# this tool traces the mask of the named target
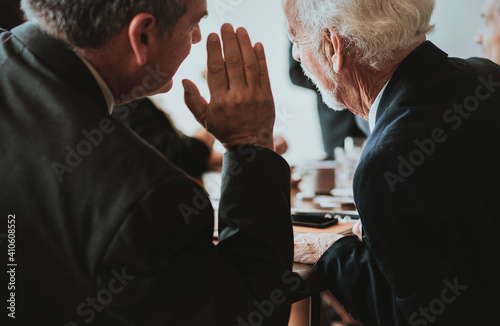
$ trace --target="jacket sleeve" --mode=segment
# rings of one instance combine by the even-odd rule
[[[289,317],[291,293],[285,277],[292,267],[293,255],[293,238],[290,217],[290,174],[288,165],[282,158],[270,150],[248,146],[230,149],[225,155],[222,196],[220,204],[220,240],[218,245],[213,245],[213,209],[209,199],[200,186],[182,175],[166,180],[148,194],[126,219],[103,255],[102,261],[96,269],[97,291],[110,285],[121,290],[106,308],[107,315],[119,320],[127,320],[127,325],[245,325],[258,322],[264,325],[286,325]]]
[[[353,236],[348,236],[339,240],[327,250],[314,267],[306,282],[310,290],[317,292],[328,289],[354,317],[362,321],[364,325],[391,325],[398,326],[408,325],[396,306],[396,297],[385,278],[381,273],[375,260],[366,245]]]
[[[366,152],[359,164],[355,179],[356,199],[363,225],[363,244],[354,238],[347,238],[334,244],[317,265],[318,283],[329,289],[365,325],[473,325],[475,320],[483,320],[493,315],[482,312],[489,311],[494,300],[484,300],[483,290],[487,281],[492,292],[498,285],[491,273],[494,268],[494,257],[491,245],[485,245],[489,238],[479,233],[469,232],[474,224],[462,219],[459,211],[452,212],[461,206],[459,201],[449,197],[452,180],[446,180],[441,170],[453,175],[449,161],[457,163],[459,150],[449,150],[446,146],[453,146],[451,140],[426,159],[425,163],[406,175],[405,181],[393,185],[392,180],[401,180],[401,165],[414,149],[410,146],[379,146]],[[457,177],[456,183],[463,182]],[[459,189],[459,184],[451,187]]]

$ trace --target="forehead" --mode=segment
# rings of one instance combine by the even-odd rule
[[[296,10],[295,9],[295,0],[285,0],[284,9],[286,20],[286,24],[288,31],[291,36],[297,36],[299,31],[297,30],[300,28],[300,24],[298,23]]]
[[[199,20],[208,15],[207,8],[207,0],[190,0],[188,4],[188,8],[185,14],[182,18],[183,18],[189,21],[195,21]]]
[[[488,16],[495,13],[500,13],[500,0],[486,0],[483,4],[481,10],[481,14],[484,16]]]

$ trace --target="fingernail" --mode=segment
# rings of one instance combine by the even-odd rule
[[[228,23],[224,24],[222,28],[224,29],[222,30],[230,31],[234,31],[234,29],[232,25]]]
[[[208,40],[208,41],[213,42],[217,42],[218,40],[218,35],[214,33],[213,33],[209,35]]]
[[[248,34],[248,33],[245,28],[239,28],[237,31],[238,34],[242,36],[247,36]]]

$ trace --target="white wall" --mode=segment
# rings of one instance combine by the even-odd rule
[[[445,51],[451,56],[467,58],[474,56],[481,56],[480,46],[475,43],[475,36],[481,22],[480,15],[480,8],[485,0],[436,0],[436,8],[433,18],[433,22],[436,26],[435,32],[429,36],[431,40]]]
[[[291,147],[285,157],[291,164],[303,160],[313,160],[322,157],[322,147],[315,101],[316,97],[313,91],[294,86],[289,80],[288,69],[288,49],[289,43],[286,33],[280,0],[208,0],[210,17],[201,23],[204,40],[211,32],[219,32],[220,26],[227,21],[237,27],[242,26],[247,28],[254,42],[262,42],[266,49],[278,116],[275,133],[285,137]],[[483,0],[436,0],[437,4],[433,20],[436,30],[429,38],[451,56],[468,57],[480,55],[480,49],[474,42],[474,36],[480,22],[479,10]],[[182,79],[188,78],[195,82],[208,100],[209,92],[202,75],[206,65],[205,41],[194,47],[191,54],[181,67],[174,80],[175,86],[171,92],[154,98],[155,102],[171,114],[178,127],[186,133],[191,134],[197,129],[198,125],[185,105],[183,99]]]

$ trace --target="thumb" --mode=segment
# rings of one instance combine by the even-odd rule
[[[204,126],[205,124],[205,120],[206,110],[209,103],[202,97],[198,88],[192,81],[186,79],[182,82],[184,87],[185,93],[185,102],[188,107],[194,116],[197,120],[199,122]]]

